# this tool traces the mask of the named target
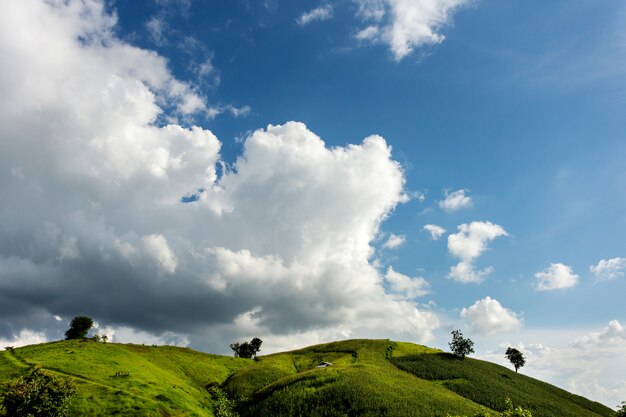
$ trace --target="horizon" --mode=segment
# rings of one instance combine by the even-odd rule
[[[521,0],[504,3],[493,0],[363,0],[292,2],[273,0],[205,3],[194,0],[25,0],[5,4],[0,19],[0,91],[4,98],[0,108],[0,347],[60,340],[72,317],[85,314],[97,321],[95,331],[112,341],[185,346],[227,355],[229,343],[259,337],[264,341],[263,354],[338,340],[358,338],[410,341],[446,350],[452,329],[459,329],[476,343],[473,357],[506,365],[505,347],[521,349],[527,360],[523,373],[613,407],[626,399],[626,317],[622,297],[626,290],[626,115],[626,5],[616,0],[527,5]]]

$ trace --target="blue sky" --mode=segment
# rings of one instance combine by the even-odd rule
[[[0,90],[7,99],[0,108],[1,180],[6,197],[0,205],[0,342],[19,344],[58,339],[74,314],[90,314],[113,340],[181,344],[224,354],[231,340],[261,336],[267,352],[347,337],[384,337],[419,342],[446,349],[451,329],[460,328],[477,343],[477,356],[502,363],[506,345],[516,345],[528,355],[527,373],[613,406],[626,397],[626,369],[615,365],[626,352],[626,314],[622,299],[626,289],[626,114],[626,8],[621,1],[538,2],[481,0],[214,1],[182,0],[54,1],[27,0],[4,6],[0,47],[7,58],[0,67]],[[444,228],[437,239],[423,227]],[[180,198],[197,195],[197,201],[183,203]]]

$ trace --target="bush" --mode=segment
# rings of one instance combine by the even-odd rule
[[[72,319],[69,329],[65,332],[66,340],[77,339],[82,339],[86,338],[88,331],[92,328],[93,324],[93,320],[89,317],[85,316],[77,316]]]
[[[27,376],[15,379],[5,384],[2,404],[8,416],[49,417],[64,417],[69,416],[69,404],[75,392],[75,388],[71,381],[63,380],[40,369],[36,369]]]

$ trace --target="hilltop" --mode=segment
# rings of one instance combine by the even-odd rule
[[[614,412],[605,406],[495,364],[469,358],[462,360],[438,350],[415,344],[385,340],[351,340],[331,343],[259,357],[258,361],[201,353],[190,349],[165,346],[141,346],[73,340],[36,345],[0,352],[0,383],[26,372],[35,365],[74,380],[78,387],[78,396],[73,405],[73,414],[81,416],[214,416],[216,392],[225,392],[236,401],[240,416],[422,416],[471,415],[483,408],[496,411],[503,409],[505,398],[532,411],[533,417],[564,416],[588,417],[613,416]],[[316,366],[323,361],[332,364],[322,369]]]

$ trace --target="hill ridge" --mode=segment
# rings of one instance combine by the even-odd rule
[[[398,342],[387,339],[352,339],[321,344],[290,351],[261,356],[256,361],[199,352],[186,348],[98,343],[94,341],[63,341],[17,348],[11,353],[7,351],[0,352],[0,382],[27,372],[37,365],[74,380],[78,386],[79,396],[72,408],[73,415],[108,416],[216,416],[216,391],[228,394],[241,417],[254,416],[421,416],[472,415],[483,408],[489,411],[501,410],[507,397],[532,411],[534,417],[553,416],[592,417],[613,415],[613,411],[603,405],[498,365],[471,358],[460,360],[440,350],[405,342]],[[322,361],[333,363],[325,368],[315,368]],[[117,371],[128,372],[129,377],[115,377]]]

